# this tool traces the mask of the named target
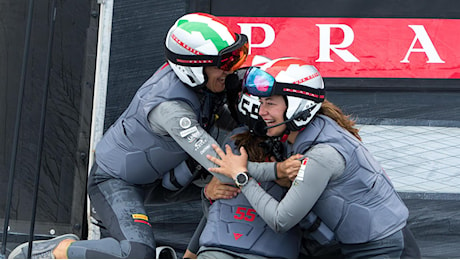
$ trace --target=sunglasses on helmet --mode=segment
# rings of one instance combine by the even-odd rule
[[[243,80],[242,87],[244,93],[249,93],[249,94],[261,97],[267,97],[275,95],[282,95],[293,96],[297,97],[311,100],[315,102],[323,102],[325,97],[325,89],[318,89],[307,86],[295,84],[287,83],[283,83],[277,82],[273,76],[266,72],[256,67],[251,67],[247,70]]]
[[[167,48],[165,48],[166,58],[170,61],[178,65],[193,67],[212,66],[216,66],[220,69],[226,71],[235,71],[243,64],[246,59],[248,54],[249,46],[248,40],[246,35],[242,34],[236,34],[236,39],[235,43],[219,51],[218,55],[188,55],[176,54],[171,51]]]

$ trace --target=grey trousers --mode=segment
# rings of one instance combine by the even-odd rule
[[[368,259],[372,258],[375,259],[398,259],[400,258],[404,248],[404,240],[403,233],[401,230],[383,239],[360,244],[341,244],[342,253],[344,254],[346,258],[359,259],[367,258]]]

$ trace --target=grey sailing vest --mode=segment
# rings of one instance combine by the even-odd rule
[[[408,209],[395,190],[384,170],[359,140],[354,137],[346,130],[341,127],[333,120],[327,116],[319,115],[311,122],[305,130],[299,133],[294,144],[289,152],[304,154],[314,144],[324,143],[333,147],[344,157],[346,165],[343,174],[337,178],[330,180],[325,189],[312,210],[326,225],[334,231],[337,240],[342,243],[349,244],[363,243],[384,238],[402,229],[406,224],[408,216]]]
[[[236,252],[263,256],[271,258],[298,258],[301,234],[297,225],[285,233],[277,233],[272,230],[256,212],[242,193],[239,193],[235,198],[227,200],[223,199],[215,201],[210,208],[207,223],[200,237],[200,246],[217,248],[221,248]],[[260,184],[266,191],[276,199],[281,200],[287,190],[278,185],[274,182],[264,182]]]
[[[166,66],[159,70],[141,86],[128,107],[118,119],[107,131],[96,147],[95,153],[96,162],[102,170],[111,175],[125,180],[134,184],[144,184],[153,182],[188,158],[187,153],[169,136],[159,136],[151,130],[148,120],[148,113],[160,103],[169,100],[179,100],[188,103],[196,113],[198,119],[201,119],[200,102],[196,94],[179,80],[170,67]]]

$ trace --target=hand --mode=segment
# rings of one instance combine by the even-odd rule
[[[240,172],[247,171],[247,167],[248,157],[247,153],[243,147],[240,148],[241,155],[237,155],[233,154],[231,147],[229,145],[225,145],[226,152],[223,151],[218,145],[212,144],[213,149],[215,150],[217,154],[221,159],[219,159],[210,155],[207,155],[207,159],[221,167],[215,168],[207,168],[211,172],[222,174],[235,180],[236,175]]]
[[[193,253],[188,249],[187,248],[183,256],[183,259],[197,259],[197,255]]]
[[[214,175],[210,182],[206,185],[205,190],[205,194],[206,198],[213,201],[219,199],[230,199],[237,196],[240,191],[240,189],[223,183],[216,177]]]
[[[289,178],[292,182],[295,179],[300,168],[301,164],[301,160],[300,159],[304,156],[300,154],[297,154],[290,157],[284,161],[279,163],[277,163],[277,175],[279,179],[285,178]]]

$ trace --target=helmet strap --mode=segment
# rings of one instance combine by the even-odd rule
[[[290,132],[290,131],[286,129],[286,130],[282,136],[280,140],[282,143],[285,143],[287,140],[289,136]]]
[[[202,73],[204,76],[204,82],[200,85],[196,86],[196,88],[202,89],[204,89],[202,88],[207,89],[208,76],[207,75],[205,72],[204,66],[203,68],[202,66]]]

